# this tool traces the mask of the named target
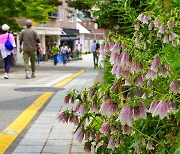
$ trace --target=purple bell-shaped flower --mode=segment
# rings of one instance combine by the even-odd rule
[[[119,118],[118,118],[123,126],[124,125],[126,124],[131,127],[132,125],[132,111],[131,107],[127,105],[128,106],[124,106],[121,111],[119,115]]]
[[[148,112],[153,113],[154,113],[155,109],[157,106],[159,102],[154,100],[154,101],[151,102]]]
[[[84,130],[80,127],[75,133],[74,136],[77,141],[82,142],[83,138],[84,138],[84,134],[85,134]]]
[[[100,132],[105,134],[106,135],[108,133],[109,129],[109,124],[108,123],[104,123],[104,125],[103,123],[100,129]]]
[[[142,75],[140,75],[136,77],[134,81],[137,86],[141,86],[142,88],[143,84],[143,80]]]
[[[168,108],[168,103],[165,101],[161,100],[156,107],[152,115],[153,118],[155,116],[158,115],[160,116],[160,119],[162,119],[167,116],[169,107]]]
[[[115,139],[114,137],[110,137],[108,144],[108,148],[113,149],[115,148],[115,142],[116,144]]]
[[[174,92],[176,95],[179,91],[179,85],[177,81],[172,81],[170,85],[170,91]]]
[[[158,71],[159,63],[160,65],[160,60],[159,56],[155,56],[153,60],[152,64],[150,68],[152,71],[157,72]]]
[[[154,70],[149,69],[145,77],[147,78],[145,79],[150,79],[154,80],[157,76],[157,72],[153,71]]]
[[[175,20],[171,19],[167,22],[168,28],[170,31],[174,26],[174,21]]]

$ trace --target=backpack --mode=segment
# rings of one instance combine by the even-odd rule
[[[96,50],[98,50],[100,46],[99,43],[96,43]]]
[[[11,51],[12,50],[15,48],[13,46],[9,39],[9,35],[8,33],[8,37],[5,43],[5,47],[6,49]]]

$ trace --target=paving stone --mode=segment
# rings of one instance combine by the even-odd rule
[[[42,111],[41,116],[49,117],[54,116],[58,115],[57,114],[56,112],[50,111],[52,112],[48,111]]]
[[[21,140],[21,141],[19,145],[23,146],[27,145],[32,146],[38,146],[36,145],[40,146],[43,146],[45,144],[46,140],[42,140],[36,139],[38,140],[28,139],[25,139]]]
[[[70,146],[66,145],[59,145],[61,146],[57,145],[53,145],[55,146],[45,146],[45,147],[42,152],[45,153],[61,153],[68,154],[69,152]]]
[[[24,139],[28,139],[37,140],[46,140],[47,139],[49,134],[31,134],[27,133],[29,134],[25,135]]]
[[[14,152],[17,153],[17,152],[24,153],[40,153],[43,147],[44,146],[18,146],[15,150]]]
[[[73,128],[67,128],[69,129],[63,128],[54,128],[51,132],[51,134],[64,134],[68,133],[73,134]]]
[[[67,146],[71,145],[72,140],[66,140],[68,139],[64,140],[53,140],[49,139],[47,142],[46,146],[51,146],[62,145],[60,146],[64,145],[68,145]]]
[[[32,128],[27,132],[30,134],[49,134],[51,130],[50,128],[46,128],[42,129],[38,128]]]
[[[63,139],[71,140],[72,138],[72,134],[50,134],[49,138],[47,139],[54,140],[65,140]]]
[[[58,112],[59,110],[58,106],[57,108],[45,108],[44,111],[49,111],[47,112],[53,111]]]
[[[52,117],[56,117],[57,113],[51,112],[42,112],[41,117],[47,117],[45,118]]]
[[[84,145],[85,141],[83,140],[82,142],[76,141],[78,140],[73,139],[73,145],[77,146],[81,146]]]
[[[77,146],[73,145],[72,148],[71,152],[72,151],[73,152],[77,152],[80,153],[78,152],[83,153],[84,151],[84,146],[83,145],[81,146]]]
[[[35,121],[35,124],[53,124],[55,122],[56,118],[54,116],[53,118],[49,118],[45,120],[39,119]]]

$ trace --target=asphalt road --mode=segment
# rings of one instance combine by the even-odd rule
[[[72,61],[66,64],[66,66],[63,66],[63,64],[59,64],[56,66],[54,66],[52,61],[45,62],[41,62],[37,67],[36,72],[36,78],[29,79],[25,79],[25,74],[23,66],[17,65],[19,66],[14,66],[11,68],[10,75],[10,79],[7,79],[7,80],[3,78],[3,68],[0,68],[0,133],[19,116],[22,112],[23,111],[37,99],[42,93],[51,91],[55,92],[62,89],[53,88],[53,84],[54,85],[63,79],[77,72],[82,69],[92,69],[93,67],[93,63],[92,56],[91,54],[89,55],[84,55],[81,60],[76,61]]]

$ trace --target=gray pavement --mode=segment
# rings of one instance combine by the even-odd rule
[[[56,115],[60,110],[64,110],[73,106],[71,105],[69,106],[64,104],[63,101],[68,91],[70,91],[75,88],[76,89],[80,91],[91,86],[95,81],[97,78],[99,73],[98,70],[93,69],[93,64],[89,65],[85,58],[84,60],[79,63],[73,63],[73,65],[88,66],[88,68],[85,73],[72,80],[71,82],[64,86],[64,90],[59,91],[53,96],[48,104],[44,109],[37,119],[35,121],[27,132],[25,136],[23,136],[21,141],[12,153],[15,154],[39,154],[37,153],[46,154],[76,154],[85,153],[83,149],[83,144],[75,140],[73,136],[74,127],[73,124],[68,124],[60,122],[56,119]]]

